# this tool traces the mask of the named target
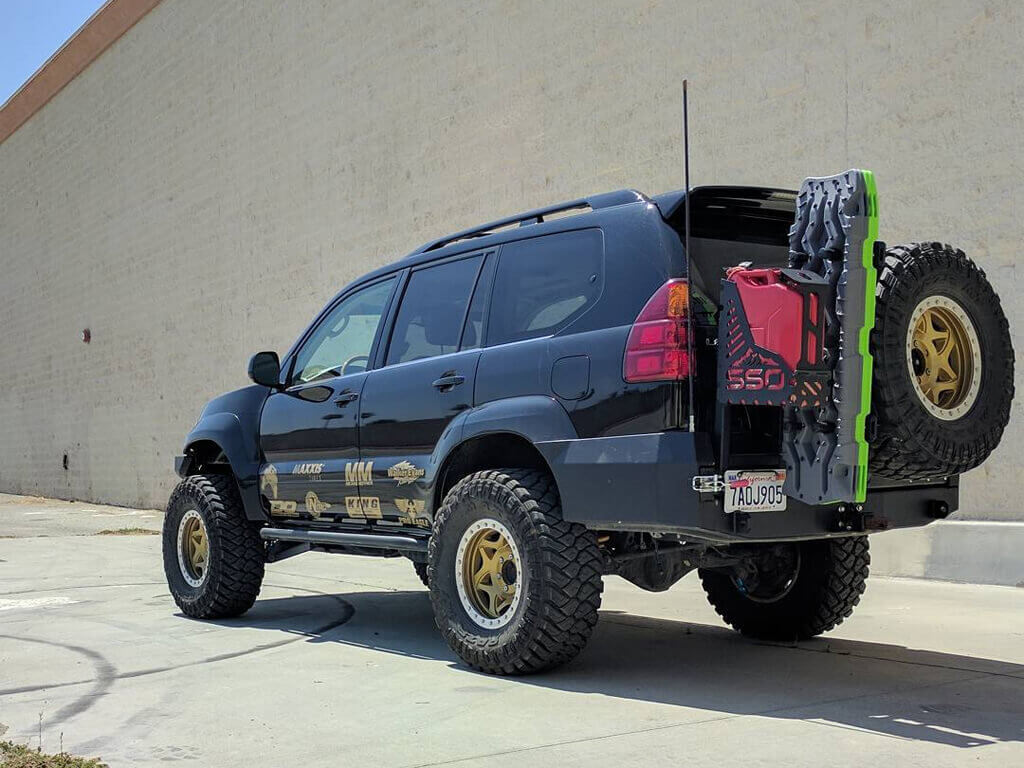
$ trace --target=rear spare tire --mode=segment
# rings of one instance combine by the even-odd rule
[[[871,347],[874,363],[872,413],[867,436],[871,447],[869,469],[872,474],[893,479],[922,480],[962,473],[980,465],[998,444],[1009,418],[1013,392],[1013,352],[1008,325],[998,298],[984,274],[962,251],[940,243],[916,243],[889,248],[879,273],[876,301],[876,318]]]

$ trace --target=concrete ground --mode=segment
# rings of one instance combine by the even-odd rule
[[[576,662],[552,674],[505,680],[475,673],[458,662],[433,627],[428,598],[407,561],[308,554],[269,566],[262,595],[253,610],[238,620],[200,623],[181,617],[165,589],[158,536],[85,536],[72,534],[155,523],[143,514],[94,519],[96,505],[27,504],[0,497],[0,535],[23,537],[0,540],[0,734],[49,749],[101,756],[114,768],[182,761],[217,768],[303,765],[382,766],[617,766],[669,762],[691,766],[1011,766],[1024,765],[1024,589],[874,578],[852,619],[823,639],[792,645],[753,643],[725,629],[705,602],[695,578],[689,577],[667,594],[650,595],[609,577],[600,624],[590,645]]]
[[[0,538],[45,536],[49,537],[104,533],[111,534],[138,528],[156,531],[161,529],[163,513],[158,510],[141,510],[83,502],[72,502],[33,496],[23,496],[0,493]]]

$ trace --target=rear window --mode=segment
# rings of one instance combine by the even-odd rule
[[[496,273],[488,324],[487,343],[493,345],[554,334],[575,320],[597,301],[602,291],[604,276],[603,241],[600,230],[591,229],[539,237],[507,244],[502,247]]]

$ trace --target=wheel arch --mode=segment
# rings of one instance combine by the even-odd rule
[[[557,478],[551,466],[535,445],[543,441],[576,439],[578,435],[568,413],[557,400],[549,396],[530,395],[508,398],[484,403],[464,412],[449,425],[435,449],[434,456],[438,457],[431,501],[431,511],[436,512],[448,491],[460,477],[477,470],[507,467],[537,468],[546,470],[557,483]]]
[[[557,487],[557,481],[549,464],[531,440],[519,433],[510,431],[496,431],[476,435],[462,441],[449,452],[439,468],[433,494],[432,508],[437,511],[448,492],[461,478],[476,471],[509,467],[541,470],[550,474]]]
[[[202,473],[230,474],[235,481],[247,518],[251,520],[265,520],[266,516],[261,504],[258,490],[259,448],[254,436],[246,435],[237,416],[231,413],[216,413],[202,418],[186,439],[184,454],[177,470],[181,477]]]
[[[230,463],[222,447],[216,440],[208,438],[200,438],[187,443],[185,447],[183,460],[179,471],[183,477],[206,472],[222,472],[226,469],[230,471]]]

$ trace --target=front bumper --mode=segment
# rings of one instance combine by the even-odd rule
[[[698,493],[690,488],[693,476],[713,473],[714,459],[708,434],[670,431],[639,435],[544,442],[536,444],[553,471],[561,498],[564,519],[598,530],[644,531],[678,535],[693,541],[720,543],[781,541],[843,536],[923,525],[956,510],[959,502],[956,477],[942,484],[871,487],[860,510],[850,504],[809,505],[790,497],[785,511],[770,513],[724,513],[721,493]]]

